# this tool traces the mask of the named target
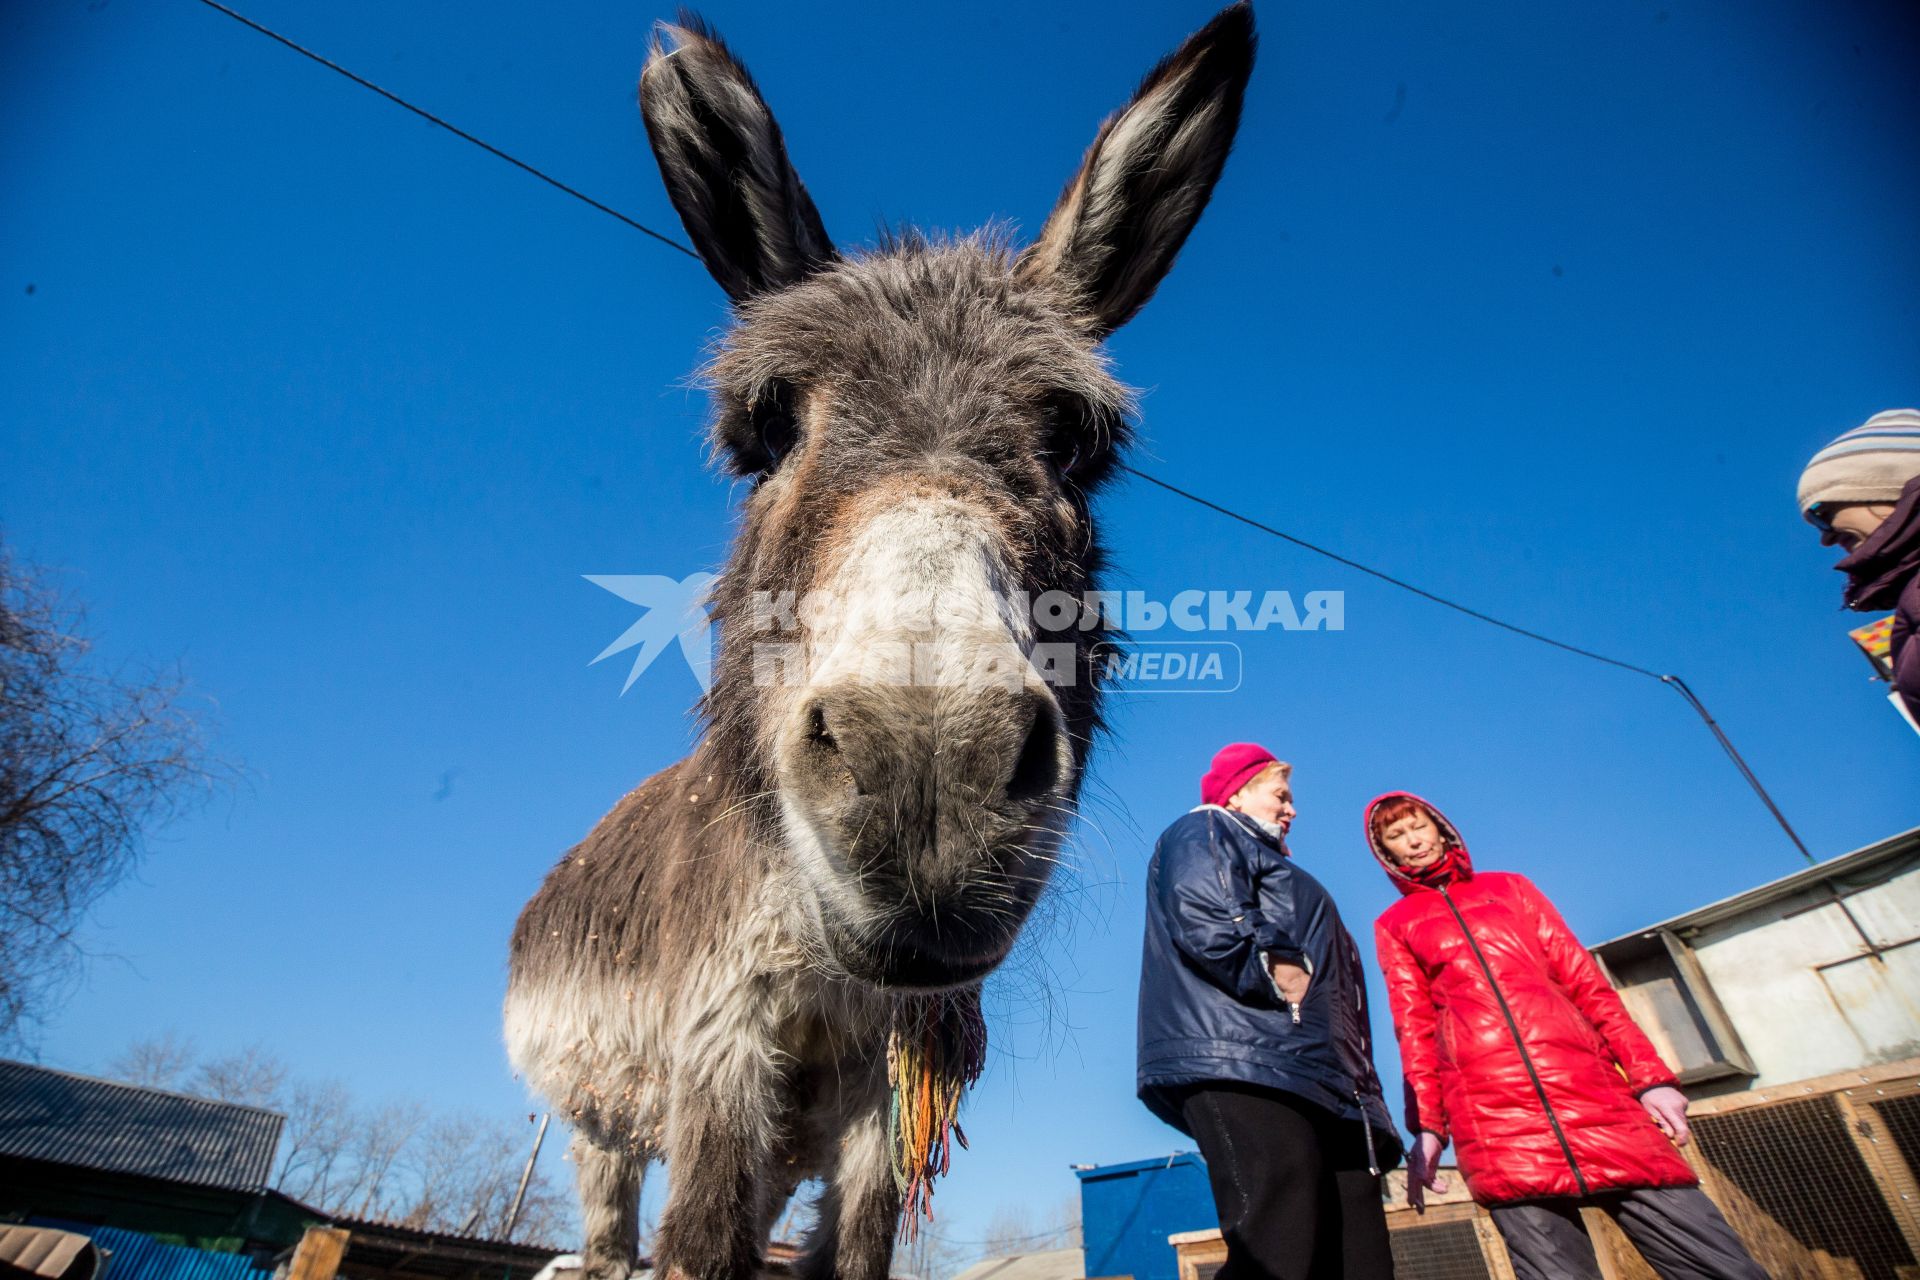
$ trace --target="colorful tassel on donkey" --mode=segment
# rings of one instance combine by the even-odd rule
[[[903,1197],[899,1237],[910,1242],[917,1237],[921,1216],[931,1221],[932,1179],[947,1172],[953,1139],[964,1149],[968,1144],[957,1119],[963,1095],[984,1069],[987,1037],[978,988],[930,996],[901,998],[895,1004],[887,1051],[888,1080],[891,1089],[890,1150],[894,1179]]]

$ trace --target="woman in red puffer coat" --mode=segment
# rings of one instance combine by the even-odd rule
[[[1764,1274],[1697,1184],[1697,1177],[1675,1146],[1687,1142],[1686,1097],[1586,950],[1537,887],[1517,873],[1476,872],[1459,833],[1437,809],[1409,793],[1394,792],[1372,801],[1365,817],[1370,848],[1404,896],[1376,921],[1376,941],[1403,1060],[1409,1126],[1416,1138],[1409,1156],[1408,1201],[1417,1208],[1436,1181],[1439,1154],[1450,1139],[1474,1200],[1490,1207],[1521,1279],[1601,1276],[1579,1215],[1582,1205],[1609,1211],[1665,1280],[1764,1280]]]

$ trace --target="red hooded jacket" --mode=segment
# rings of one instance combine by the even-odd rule
[[[1373,836],[1372,811],[1396,792],[1376,798],[1367,808],[1368,845],[1404,896],[1376,921],[1376,943],[1403,1061],[1408,1126],[1451,1140],[1470,1191],[1482,1205],[1632,1188],[1693,1186],[1698,1178],[1638,1101],[1637,1094],[1675,1079],[1590,956],[1542,892],[1522,875],[1475,871],[1455,828],[1429,804],[1456,850],[1449,871],[1425,886],[1397,869]]]

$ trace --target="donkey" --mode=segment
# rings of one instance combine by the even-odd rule
[[[1017,252],[997,229],[953,238],[889,232],[868,252],[835,249],[754,80],[713,31],[691,16],[659,30],[639,84],[642,115],[669,194],[698,253],[733,303],[733,320],[706,369],[716,459],[753,485],[729,559],[709,601],[718,641],[702,739],[688,757],[641,783],[559,862],[521,915],[512,938],[504,1030],[514,1067],[571,1119],[590,1280],[624,1280],[636,1262],[638,1196],[646,1166],[664,1159],[672,1179],[655,1243],[657,1266],[701,1280],[753,1275],[773,1222],[802,1179],[825,1181],[803,1275],[885,1280],[904,1203],[890,1148],[888,1034],[904,1003],[976,988],[1005,957],[1050,876],[1099,725],[1098,627],[1026,602],[1087,598],[1103,566],[1090,503],[1126,441],[1129,399],[1099,344],[1149,299],[1204,209],[1232,146],[1255,48],[1251,9],[1229,7],[1151,70],[1128,105],[1105,122],[1033,244]]]

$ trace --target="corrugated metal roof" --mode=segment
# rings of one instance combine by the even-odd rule
[[[1844,881],[1895,860],[1920,855],[1920,826],[1899,833],[1862,848],[1759,885],[1732,896],[1594,945],[1595,951],[1663,930],[1678,932],[1700,928],[1741,915],[1827,881]]]
[[[109,1257],[99,1280],[264,1280],[264,1274],[246,1255],[208,1251],[181,1245],[164,1244],[146,1234],[129,1230],[50,1219],[34,1219],[35,1223],[57,1227],[89,1237]]]
[[[371,1230],[398,1238],[419,1241],[424,1245],[436,1241],[494,1248],[509,1251],[517,1250],[545,1259],[563,1251],[560,1247],[533,1241],[506,1241],[485,1233],[424,1228],[389,1217],[371,1216],[336,1216],[329,1219],[332,1225],[354,1232],[357,1239]]]
[[[265,1188],[285,1117],[272,1111],[82,1076],[16,1061],[0,1060],[0,1154],[249,1192]]]

